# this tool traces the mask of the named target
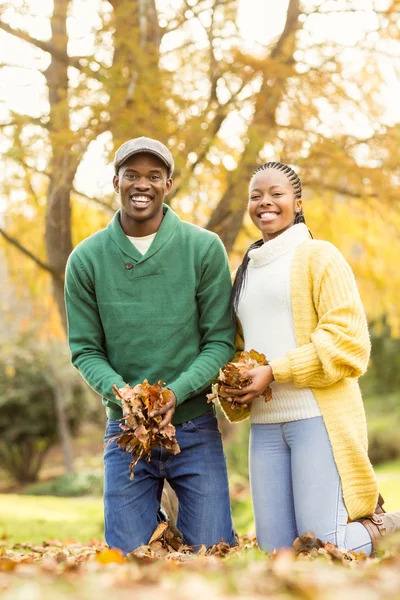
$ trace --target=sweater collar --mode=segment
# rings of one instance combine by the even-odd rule
[[[272,262],[284,254],[294,249],[310,237],[309,231],[305,224],[299,223],[291,227],[275,238],[265,243],[261,247],[253,249],[249,253],[249,267],[260,267]]]
[[[143,262],[155,254],[171,237],[179,223],[180,219],[176,213],[169,206],[163,205],[164,217],[153,241],[149,249],[143,256],[131,242],[123,230],[120,223],[120,210],[118,210],[107,227],[107,231],[113,240],[123,253],[128,256],[136,262]]]

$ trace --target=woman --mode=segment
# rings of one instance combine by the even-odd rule
[[[221,401],[229,418],[236,421],[251,411],[250,476],[257,537],[260,547],[267,551],[291,545],[297,536],[312,530],[319,539],[369,555],[383,533],[400,529],[400,513],[374,515],[378,494],[376,479],[367,455],[367,435],[365,415],[358,380],[365,371],[369,360],[370,342],[365,314],[351,269],[338,249],[328,242],[311,239],[303,214],[301,183],[296,173],[287,165],[271,162],[259,167],[251,178],[248,211],[263,238],[249,248],[236,274],[232,296],[232,307],[243,331],[243,338],[238,333],[238,349],[254,349],[266,355],[269,363],[249,371],[252,384],[243,390],[227,390],[240,407],[237,415],[228,402]],[[269,385],[272,389],[272,400],[268,404],[260,397]]]

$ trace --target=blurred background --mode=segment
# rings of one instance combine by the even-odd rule
[[[170,147],[176,162],[174,188],[167,201],[182,218],[217,232],[226,246],[233,270],[257,233],[246,216],[248,180],[258,163],[277,159],[296,168],[303,182],[306,221],[315,238],[330,240],[341,249],[354,270],[370,324],[373,346],[369,372],[361,380],[368,420],[371,456],[388,509],[400,509],[400,166],[400,2],[396,0],[281,0],[39,0],[3,0],[0,4],[0,281],[0,537],[16,541],[67,538],[83,541],[102,537],[102,456],[105,415],[99,398],[86,386],[69,363],[63,295],[63,274],[68,256],[75,244],[108,223],[119,204],[112,191],[112,161],[115,148],[131,137],[145,135],[159,139]],[[253,530],[247,466],[248,423],[232,426],[221,420],[229,469],[235,522],[240,533]]]

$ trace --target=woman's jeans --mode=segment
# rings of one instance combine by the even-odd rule
[[[250,440],[250,477],[257,538],[260,548],[267,551],[284,547],[291,547],[296,537],[306,532],[311,531],[324,542],[330,542],[339,547],[369,555],[372,550],[371,539],[365,527],[358,522],[347,524],[348,514],[343,501],[341,484],[327,432],[322,416],[279,424],[252,424]]]
[[[114,441],[105,446],[104,457],[105,478],[104,484],[105,537],[108,545],[127,553],[148,542],[160,520],[160,502],[164,480],[167,479],[177,495],[179,502],[177,526],[182,533],[184,543],[197,548],[202,544],[210,546],[223,540],[234,546],[235,542],[231,513],[226,464],[216,418],[213,411],[176,426],[176,437],[181,450],[179,454],[173,455],[161,447],[152,450],[150,462],[140,459],[134,470],[134,479],[130,479],[129,465],[133,457],[120,449]],[[118,421],[108,420],[105,435],[105,445],[113,437],[121,432]]]

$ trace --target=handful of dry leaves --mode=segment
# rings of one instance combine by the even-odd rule
[[[164,388],[161,381],[151,386],[146,379],[140,384],[133,386],[127,385],[120,389],[113,385],[113,390],[117,398],[121,400],[124,418],[121,424],[122,433],[115,437],[111,441],[116,440],[118,445],[134,457],[130,465],[131,479],[133,479],[133,468],[142,457],[150,460],[152,448],[161,446],[173,454],[177,454],[181,451],[175,436],[175,428],[171,423],[160,430],[158,428],[162,420],[162,416],[149,417],[150,413],[154,410],[158,410],[170,400],[170,391]]]
[[[266,356],[254,350],[241,352],[238,362],[230,362],[225,365],[224,369],[220,369],[218,380],[213,386],[213,393],[207,395],[208,401],[211,402],[219,398],[224,399],[232,399],[231,406],[234,410],[240,407],[226,390],[228,388],[237,389],[241,390],[245,388],[251,383],[251,379],[246,377],[246,373],[250,370],[258,366],[267,365]],[[272,399],[272,391],[269,386],[262,395],[267,403]]]

